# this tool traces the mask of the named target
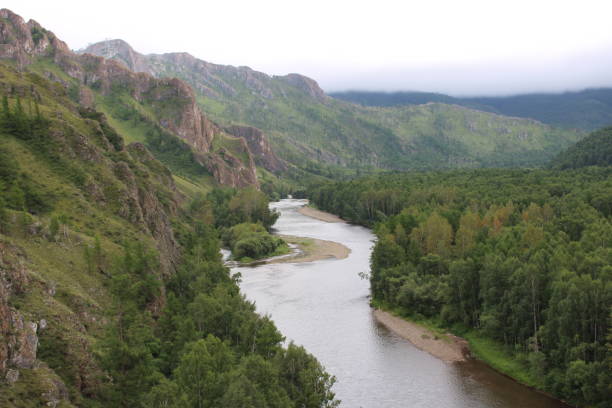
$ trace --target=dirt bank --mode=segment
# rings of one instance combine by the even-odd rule
[[[342,222],[346,222],[335,215],[312,208],[312,207],[305,206],[298,209],[298,212],[304,215],[326,222],[335,223]]]
[[[450,334],[440,336],[421,326],[395,316],[377,308],[373,313],[376,320],[401,337],[409,341],[418,348],[429,353],[435,357],[447,362],[454,362],[465,361],[467,356],[469,356],[469,349],[467,341],[463,339]]]
[[[283,235],[278,235],[287,242],[296,246],[296,250],[293,256],[285,256],[272,259],[267,263],[286,263],[311,262],[323,259],[333,258],[340,259],[346,258],[351,252],[349,248],[337,242],[322,240],[311,238],[299,237]]]

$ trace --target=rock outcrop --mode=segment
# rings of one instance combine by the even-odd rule
[[[273,151],[268,140],[262,131],[254,127],[235,125],[224,128],[226,132],[237,137],[243,138],[247,142],[249,150],[252,152],[255,158],[255,162],[267,170],[277,174],[284,172],[288,169],[287,163],[278,157]]]
[[[275,77],[281,80],[302,91],[311,97],[321,102],[325,102],[328,97],[325,94],[316,81],[300,74],[292,73],[291,74]]]
[[[15,60],[21,66],[25,65],[31,62],[32,58],[36,56],[46,55],[51,56],[56,53],[66,53],[70,52],[68,46],[51,32],[46,30],[35,21],[31,20],[26,23],[23,18],[7,9],[0,9],[0,45],[0,58],[9,58]]]
[[[134,72],[141,72],[150,74],[157,78],[172,77],[178,74],[200,93],[214,98],[221,92],[230,96],[235,96],[238,92],[229,82],[222,79],[224,77],[230,77],[237,81],[244,83],[249,90],[265,98],[273,97],[273,91],[269,85],[270,76],[247,67],[235,67],[210,63],[196,58],[188,53],[182,52],[173,53],[144,55],[137,52],[126,42],[119,39],[103,41],[89,46],[79,52],[87,53],[118,61]]]
[[[29,283],[29,275],[23,260],[25,255],[16,247],[0,241],[0,379],[8,376],[7,380],[15,380],[19,377],[18,370],[26,368],[31,369],[36,361],[37,350],[38,346],[37,323],[30,321],[18,310],[9,305],[9,300],[12,296],[24,293]]]
[[[123,63],[129,70],[136,72],[143,72],[150,73],[149,70],[147,60],[142,54],[135,52],[129,44],[120,39],[116,39],[112,40],[108,40],[96,43],[89,46],[81,52],[100,56],[106,59],[115,59]]]

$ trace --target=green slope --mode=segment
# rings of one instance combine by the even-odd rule
[[[550,166],[559,169],[574,169],[589,166],[612,166],[612,127],[608,127],[592,133],[577,143],[561,153],[551,161]]]

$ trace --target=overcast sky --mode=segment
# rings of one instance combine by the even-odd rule
[[[27,19],[32,18],[55,33],[74,50],[104,39],[122,38],[142,53],[185,51],[199,58],[219,64],[244,65],[267,73],[280,75],[296,72],[312,77],[327,91],[354,89],[369,90],[412,90],[441,92],[456,95],[482,95],[571,90],[599,86],[612,86],[612,0],[551,1],[547,0],[407,0],[401,1],[379,0],[293,0],[215,0],[133,1],[3,0],[0,4]]]

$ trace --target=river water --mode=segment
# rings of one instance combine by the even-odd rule
[[[331,259],[307,263],[264,264],[251,267],[236,267],[231,270],[242,273],[241,289],[251,301],[255,301],[258,312],[270,315],[287,339],[303,346],[325,366],[326,370],[338,379],[333,389],[345,408],[397,408],[401,407],[456,408],[566,408],[564,404],[518,384],[476,361],[450,364],[437,359],[389,331],[374,320],[369,303],[369,282],[360,278],[359,272],[369,272],[369,258],[375,236],[366,228],[342,223],[327,223],[299,214],[297,210],[306,203],[302,200],[282,200],[271,205],[282,213],[274,227],[279,234],[309,237],[338,242],[352,249],[349,257],[342,260]]]

